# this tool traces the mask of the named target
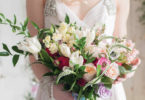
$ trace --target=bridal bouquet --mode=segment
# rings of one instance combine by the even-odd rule
[[[6,24],[11,25],[13,32],[19,33],[17,35],[24,35],[24,41],[20,42],[14,46],[12,46],[12,50],[15,51],[15,54],[12,54],[7,45],[3,43],[3,47],[4,51],[0,52],[0,56],[13,56],[12,61],[14,66],[16,65],[19,59],[20,55],[26,55],[24,56],[32,55],[36,56],[37,61],[31,64],[39,63],[44,65],[51,70],[43,76],[56,76],[56,84],[63,84],[64,90],[74,93],[78,100],[79,100],[83,97],[89,100],[96,100],[98,96],[98,98],[107,98],[111,96],[111,89],[114,82],[118,80],[119,77],[124,77],[125,75],[134,73],[138,65],[139,60],[138,55],[139,51],[135,49],[134,44],[131,40],[128,40],[124,38],[119,38],[111,36],[104,35],[105,25],[98,26],[91,28],[93,29],[80,27],[75,23],[70,23],[69,17],[66,15],[65,21],[57,25],[53,25],[49,28],[40,29],[33,21],[32,24],[38,31],[38,35],[33,37],[32,37],[27,29],[28,19],[26,19],[24,23],[21,23],[21,25],[17,25],[16,20],[16,16],[14,16],[14,21],[12,21],[7,18],[2,14],[0,14],[0,24]]]

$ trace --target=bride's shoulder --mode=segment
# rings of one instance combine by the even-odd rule
[[[117,7],[118,8],[124,9],[122,8],[127,9],[128,9],[130,4],[130,0],[115,0]]]

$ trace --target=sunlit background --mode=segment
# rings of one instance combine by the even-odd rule
[[[128,22],[128,37],[135,41],[137,47],[140,51],[140,56],[142,60],[142,63],[136,73],[135,76],[124,83],[125,88],[127,97],[127,100],[145,100],[145,66],[144,68],[145,62],[145,13],[145,0],[131,0],[130,6],[131,4],[130,14]],[[12,65],[11,61],[11,57],[9,58],[0,58],[0,100],[32,100],[30,96],[28,95],[32,90],[34,93],[35,87],[33,88],[31,87],[35,85],[32,80],[34,76],[30,68],[28,62],[26,65],[24,58],[21,58],[21,60],[18,64],[16,68],[13,68]],[[14,13],[18,16],[18,21],[23,21],[26,17],[26,15],[25,0],[0,0],[0,12],[4,13],[7,16],[11,19],[12,18]],[[15,41],[20,39],[14,37],[16,36],[10,32],[12,31],[8,27],[1,25],[0,26],[0,44],[3,42],[9,44],[7,45],[12,45],[16,43]],[[2,49],[1,45],[0,47],[0,51]],[[144,16],[141,18],[139,17]]]

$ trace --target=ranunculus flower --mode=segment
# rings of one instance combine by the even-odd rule
[[[100,84],[99,87],[98,91],[95,91],[97,95],[98,94],[100,97],[100,98],[105,99],[110,98],[112,94],[111,92],[112,91],[108,89],[102,84]]]
[[[86,65],[85,69],[85,73],[86,72],[83,77],[87,82],[91,81],[95,76],[97,71],[96,72],[96,67],[92,64],[86,64],[85,67]]]
[[[106,69],[106,65],[107,67],[111,62],[107,59],[103,57],[98,60],[98,64],[96,65],[101,65],[102,66],[101,69],[104,70]]]
[[[119,71],[118,64],[114,62],[115,63],[112,63],[109,65],[110,67],[105,74],[106,76],[110,78],[115,80],[119,75]]]
[[[53,40],[56,41],[62,40],[62,34],[61,34],[57,32],[58,33],[54,33],[52,37]]]
[[[65,57],[60,57],[56,60],[58,60],[58,65],[59,69],[61,69],[62,71],[63,67],[68,66],[69,66],[69,58]]]
[[[68,57],[69,57],[71,56],[71,52],[69,47],[65,44],[62,44],[58,47],[60,47],[60,50],[63,56]]]
[[[37,36],[33,36],[35,37],[27,38],[22,42],[18,44],[18,48],[21,50],[29,52],[36,55],[37,54],[39,54],[37,53],[41,51],[41,45],[38,39],[37,40]]]
[[[74,51],[70,57],[70,67],[72,67],[77,64],[80,64],[78,65],[82,66],[84,61],[83,57],[79,55],[79,51],[76,51],[75,53]]]
[[[78,85],[82,87],[86,85],[87,82],[85,82],[87,81],[82,78],[78,80],[77,83]]]

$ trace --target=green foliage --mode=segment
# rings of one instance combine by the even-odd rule
[[[97,77],[100,75],[101,71],[101,65],[97,65]]]
[[[67,15],[66,14],[65,21],[68,25],[70,22],[69,16]]]
[[[76,44],[74,44],[74,47],[78,50],[82,51],[84,49],[86,42],[86,37],[82,37],[80,40],[76,39]]]
[[[0,52],[0,56],[9,56],[9,53],[7,52]]]
[[[9,49],[6,44],[3,43],[3,49],[7,51],[10,55],[12,55]]]
[[[19,55],[15,54],[17,55],[14,55],[12,61],[14,66],[16,66],[17,63],[19,59]]]
[[[17,53],[23,54],[24,53],[21,49],[20,51],[17,46],[12,46],[12,49]]]
[[[111,89],[112,87],[112,85],[114,81],[110,78],[106,76],[103,76],[101,80],[101,81],[104,85],[106,88]]]
[[[93,55],[92,54],[86,53],[83,51],[82,54],[84,58],[86,61],[86,63],[92,63],[96,58],[91,56]]]

